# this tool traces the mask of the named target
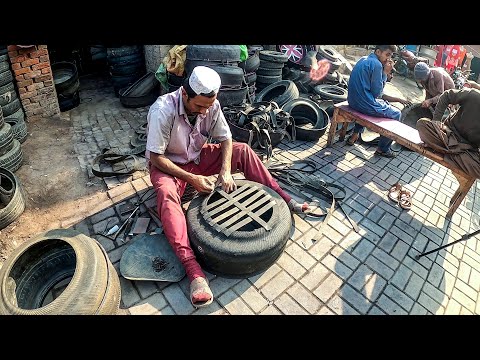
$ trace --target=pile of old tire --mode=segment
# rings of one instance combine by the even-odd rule
[[[0,270],[0,314],[15,315],[113,315],[118,313],[121,295],[120,283],[117,273],[103,248],[96,240],[76,231],[67,229],[55,229],[39,235],[34,238],[23,243],[13,251]],[[56,291],[65,281],[69,281],[67,286],[57,297],[53,298]]]
[[[22,152],[19,140],[16,139],[12,131],[12,125],[4,119],[3,114],[0,107],[0,167],[1,167],[13,172],[17,170],[22,165],[23,157],[23,152]]]
[[[79,79],[77,67],[73,62],[62,61],[51,64],[52,72],[60,110],[62,112],[70,110],[76,107],[80,104],[79,87]]]
[[[219,75],[221,79],[221,85],[217,97],[222,107],[242,104],[246,98],[248,91],[243,69],[238,66],[240,59],[240,47],[237,45],[188,45],[186,51],[186,59],[185,68],[186,76],[189,76],[196,66],[206,66],[215,70]]]
[[[317,54],[316,56],[317,60],[325,59],[329,62],[330,66],[330,68],[329,73],[333,73],[334,71],[338,70],[342,63],[339,57],[340,54],[334,49],[323,45],[319,45],[317,50]]]
[[[260,65],[259,52],[264,48],[257,45],[247,45],[248,53],[248,58],[244,61],[239,63],[239,67],[243,69],[245,76],[245,81],[248,87],[247,98],[249,103],[253,103],[255,100],[256,84],[255,86],[257,77],[256,72]]]
[[[14,83],[9,59],[7,54],[1,54],[0,50],[0,107],[3,113],[3,117],[14,122],[19,121],[19,126],[12,128],[13,136],[18,140],[25,140],[20,135],[26,134],[26,126],[24,120],[24,114],[18,94],[16,86]]]
[[[256,80],[256,88],[260,91],[271,84],[282,80],[282,76],[283,68],[285,64],[288,60],[288,56],[280,52],[267,50],[263,50],[259,52],[259,56],[260,62],[259,67],[256,72],[257,75]]]
[[[313,101],[307,98],[299,98],[287,102],[282,108],[283,110],[287,112],[293,117],[295,129],[296,137],[298,140],[313,141],[318,141],[325,133],[330,122],[330,118],[326,111],[319,107],[319,105]]]
[[[212,194],[195,197],[190,203],[187,212],[187,226],[189,238],[197,259],[202,267],[213,274],[229,278],[246,278],[261,273],[270,267],[282,253],[288,240],[292,224],[290,211],[285,201],[272,189],[264,185],[246,180],[236,180],[238,190],[230,194],[234,201],[222,210],[217,208],[224,204],[225,198],[216,189]],[[249,216],[263,206],[266,202],[270,202],[271,206],[268,210],[262,212],[261,217],[264,227],[257,222],[249,221]],[[216,222],[229,213],[233,213],[244,206],[249,206],[253,210],[242,217],[231,215],[228,220],[221,223]],[[221,228],[226,226],[228,231],[234,230],[226,234]],[[226,223],[233,224],[231,230]],[[270,230],[265,230],[265,226]]]
[[[119,91],[124,88],[132,84],[146,73],[144,56],[143,51],[143,46],[133,45],[131,46],[109,47],[107,49],[107,60],[109,67],[109,71],[112,79],[115,95],[115,96],[119,97]]]
[[[154,72],[148,72],[133,84],[119,91],[119,98],[121,103],[124,107],[131,108],[135,108],[148,106],[154,103],[160,94],[160,82],[156,78]]]
[[[281,107],[288,102],[295,99],[299,98],[299,92],[297,87],[294,82],[287,80],[281,80],[271,84],[266,87],[256,95],[256,102],[273,101],[277,103],[279,107]]]
[[[25,208],[25,194],[19,179],[8,169],[0,166],[0,230],[4,228],[17,219],[23,212]]]
[[[348,94],[348,90],[342,87],[335,85],[321,84],[313,87],[314,92],[319,95],[322,100],[331,100],[335,103],[346,101]]]

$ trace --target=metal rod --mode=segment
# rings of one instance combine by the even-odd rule
[[[473,236],[474,236],[479,233],[480,233],[480,229],[478,229],[478,230],[474,232],[469,234],[465,234],[459,239],[454,241],[454,242],[446,244],[437,248],[424,253],[420,254],[416,256],[416,259],[420,259],[422,257],[430,254],[437,251],[455,244],[461,241],[466,240]]]

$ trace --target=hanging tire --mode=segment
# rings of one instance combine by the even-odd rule
[[[236,180],[239,189],[245,186],[246,191],[253,186],[258,188],[255,192],[243,197],[240,202],[256,201],[260,207],[273,200],[270,208],[260,216],[271,229],[266,230],[256,222],[252,221],[232,232],[227,236],[225,231],[217,231],[209,222],[216,221],[208,208],[214,201],[221,201],[222,196],[217,190],[206,196],[198,196],[191,201],[187,211],[187,226],[189,238],[197,259],[203,268],[212,273],[229,278],[245,278],[255,275],[264,271],[274,263],[282,253],[289,237],[291,222],[291,214],[286,202],[273,190],[266,186],[247,180]],[[230,196],[236,196],[243,191],[237,189],[238,193]],[[226,214],[217,212],[220,217]]]
[[[0,166],[0,203],[2,204],[2,208],[0,208],[0,230],[4,228],[17,219],[23,212],[25,208],[25,196],[23,188],[18,178],[9,170]]]
[[[55,229],[39,235],[33,239],[22,243],[10,256],[5,262],[0,270],[0,314],[13,315],[75,315],[118,314],[121,294],[119,278],[105,251],[97,241],[73,230],[63,229]],[[47,304],[47,296],[54,290],[56,285],[70,278],[67,286],[60,295]]]

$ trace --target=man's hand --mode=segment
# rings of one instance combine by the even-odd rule
[[[196,175],[193,182],[190,184],[200,193],[210,193],[214,190],[215,186],[214,182],[208,177],[200,175]]]
[[[425,100],[423,101],[421,106],[424,108],[428,108],[431,104],[431,102],[428,98],[428,100]]]
[[[220,173],[217,180],[216,185],[221,185],[223,190],[227,193],[229,193],[235,190],[236,190],[237,187],[230,172],[225,171],[224,173]]]
[[[400,99],[400,101],[398,101],[404,105],[404,106],[408,107],[412,106],[412,104],[411,100],[404,99]]]

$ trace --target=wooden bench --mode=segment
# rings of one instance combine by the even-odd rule
[[[371,130],[387,137],[395,141],[401,145],[426,157],[450,169],[460,185],[450,200],[449,209],[445,217],[450,218],[456,210],[466,195],[476,179],[454,166],[444,161],[443,156],[426,148],[420,138],[417,130],[398,121],[392,119],[375,117],[363,114],[354,110],[348,106],[348,102],[336,103],[330,126],[327,143],[327,146],[331,146],[335,137],[337,128],[337,124],[342,123],[342,127],[339,131],[339,140],[343,141],[346,134],[348,123],[355,122]]]

